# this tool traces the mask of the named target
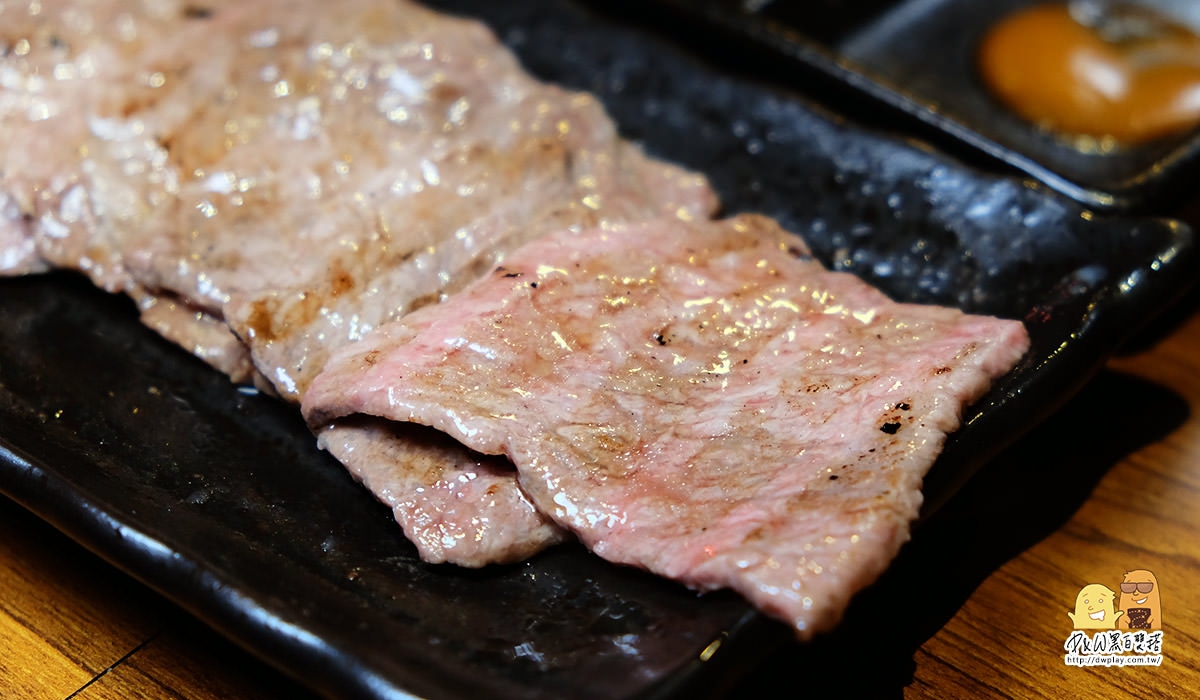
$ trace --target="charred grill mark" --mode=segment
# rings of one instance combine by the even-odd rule
[[[452,103],[464,96],[463,92],[458,86],[448,83],[442,83],[436,84],[428,93],[433,100],[441,102]]]
[[[788,254],[795,258],[806,261],[811,259],[811,255],[800,248],[796,246],[788,246],[786,250]]]
[[[334,261],[331,267],[330,288],[330,293],[333,298],[338,297],[354,289],[356,285],[355,278],[345,268],[340,261]]]
[[[197,5],[186,5],[183,9],[182,13],[184,18],[193,20],[210,19],[213,15],[213,9]]]
[[[494,263],[486,257],[478,257],[471,260],[467,266],[462,269],[462,277],[459,279],[473,279],[485,276],[489,267]]]
[[[902,401],[895,404],[889,412],[885,414],[884,421],[880,428],[881,431],[888,434],[895,434],[902,426],[905,419],[909,423],[915,422],[915,417],[911,415],[905,415],[905,412],[911,411],[911,403],[906,401]]]
[[[128,101],[121,106],[120,113],[122,117],[127,118],[138,112],[150,110],[154,103],[154,99],[147,95],[145,98],[139,99],[135,98]]]
[[[272,315],[269,305],[265,300],[254,301],[252,305],[248,321],[248,326],[254,337],[268,342],[272,341],[276,338],[273,326]]]
[[[414,311],[420,308],[438,303],[439,301],[439,295],[436,293],[429,293],[415,298],[408,303],[407,310],[409,312]]]
[[[205,133],[205,129],[191,129],[176,130],[171,138],[173,147],[172,152],[178,168],[183,172],[193,172],[197,170],[207,170],[224,156],[228,149],[226,145],[226,135],[222,132],[218,135]],[[195,106],[195,111],[189,115],[188,122],[192,124],[201,124],[214,107],[207,101],[199,101]]]
[[[394,263],[403,263],[409,260],[418,252],[414,249],[405,252],[399,255],[395,259]]]
[[[281,311],[278,300],[261,299],[253,302],[248,321],[248,325],[256,337],[269,343],[287,334],[288,329],[301,329],[309,327],[322,307],[322,300],[320,296],[306,290],[294,298],[295,302]]]

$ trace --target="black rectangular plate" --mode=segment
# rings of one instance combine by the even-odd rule
[[[713,31],[700,42],[712,56],[726,60],[755,50],[774,59],[758,63],[772,79],[789,84],[811,83],[809,73],[816,73],[873,102],[891,107],[886,118],[915,120],[927,127],[923,134],[947,148],[964,145],[1010,165],[1089,206],[1109,211],[1145,211],[1169,204],[1181,195],[1200,165],[1200,130],[1168,137],[1140,146],[1086,151],[1019,118],[991,96],[976,70],[978,45],[991,26],[1011,12],[1046,0],[888,0],[799,2],[786,0],[650,0],[649,4],[615,0],[616,11],[675,29],[679,36],[693,36],[697,26]]]
[[[0,281],[0,490],[250,649],[331,697],[589,698],[686,696],[720,686],[738,663],[786,635],[786,628],[755,615],[736,595],[698,595],[647,574],[606,564],[575,545],[560,546],[521,564],[474,571],[422,564],[382,506],[316,447],[294,409],[242,389],[140,326],[130,302],[103,294],[69,273]],[[1034,340],[1030,355],[971,411],[927,480],[929,510],[949,496],[972,471],[1070,395],[1120,342],[1184,290],[1196,265],[1192,230],[1166,219],[1100,219],[1068,199],[1028,182],[971,169],[924,147],[846,124],[792,94],[725,72],[657,38],[567,1],[441,0],[437,7],[481,17],[543,78],[598,93],[625,132],[656,154],[709,173],[730,211],[764,211],[805,236],[827,265],[861,274],[899,299],[942,303],[1024,319]]]

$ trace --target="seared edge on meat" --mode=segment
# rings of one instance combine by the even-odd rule
[[[879,576],[906,539],[921,502],[920,483],[964,409],[1024,354],[1029,340],[1020,322],[966,315],[954,309],[895,303],[853,275],[828,272],[808,257],[804,244],[765,218],[746,216],[727,221],[689,225],[670,221],[555,235],[529,244],[449,303],[420,310],[336,354],[304,399],[303,410],[315,426],[355,412],[436,427],[481,453],[509,455],[519,471],[521,486],[537,506],[604,558],[649,569],[701,589],[733,587],[760,608],[790,623],[802,638],[835,625],[852,595]]]
[[[341,462],[383,502],[388,505],[409,539],[416,545],[423,560],[434,564],[447,562],[469,567],[521,561],[550,545],[569,539],[567,533],[534,507],[517,483],[513,466],[504,458],[473,453],[444,434],[419,426],[355,416],[335,422],[318,431],[319,444]]]
[[[330,351],[415,308],[438,301],[496,265],[508,251],[553,229],[596,226],[663,215],[704,219],[716,208],[716,198],[703,177],[652,159],[622,139],[596,100],[531,78],[483,24],[436,13],[406,0],[207,2],[201,13],[191,3],[105,0],[41,0],[0,6],[0,274],[20,274],[53,266],[80,269],[102,288],[134,297],[146,324],[238,381],[251,381],[289,400],[298,401]],[[421,548],[429,559],[478,565],[495,533],[495,559],[506,560],[564,536],[531,511],[510,470],[493,472],[506,496],[470,516],[459,493],[459,522],[507,522],[477,530],[477,547]],[[413,436],[354,451],[351,469],[395,507],[401,483],[416,497],[442,493],[436,484],[419,484],[434,447]],[[445,526],[409,516],[395,510],[416,542],[441,542]],[[446,470],[471,463],[449,454]],[[528,541],[518,543],[520,523],[529,523]]]

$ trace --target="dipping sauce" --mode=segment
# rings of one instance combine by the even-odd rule
[[[1041,127],[1068,136],[1092,137],[1106,147],[1133,146],[1200,125],[1200,36],[1145,9],[1125,8],[1139,21],[1138,31],[1122,32],[1119,27],[1086,26],[1074,18],[1065,3],[1034,6],[1007,16],[988,33],[980,47],[980,69],[984,81],[993,94],[1019,115]],[[1144,30],[1149,18],[1153,30]]]

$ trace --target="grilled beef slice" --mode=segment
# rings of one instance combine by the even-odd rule
[[[296,402],[330,351],[421,305],[433,303],[492,267],[519,244],[557,228],[600,226],[658,216],[707,217],[717,204],[704,178],[649,158],[621,137],[594,98],[535,81],[481,23],[441,15],[404,0],[209,2],[201,14],[185,3],[44,0],[0,5],[0,76],[6,89],[0,96],[0,271],[12,274],[59,267],[80,269],[103,288],[132,295],[146,324],[239,381],[253,380]],[[490,472],[495,499],[469,515],[462,495],[413,478],[464,469],[463,478],[480,479],[476,456],[456,446],[429,446],[421,436],[388,437],[368,448],[362,431],[340,430],[321,438],[390,505],[428,559],[474,565],[519,557],[563,536],[530,506],[503,464]],[[445,522],[424,533],[425,512],[461,513],[461,529],[484,517],[507,525],[475,531],[473,549],[446,547]],[[410,519],[398,505],[423,497]],[[443,472],[429,468],[434,453],[444,456]],[[504,534],[491,548],[491,533]]]
[[[315,427],[354,413],[437,427],[477,452],[509,456],[518,470],[521,485],[535,505],[604,558],[654,571],[700,589],[734,588],[760,608],[792,624],[801,638],[829,628],[839,619],[852,594],[878,577],[904,542],[921,503],[920,483],[966,406],[1020,358],[1029,343],[1023,324],[936,307],[894,303],[855,276],[827,271],[808,257],[804,243],[762,217],[745,216],[722,222],[661,222],[560,234],[532,242],[447,304],[421,309],[337,353],[305,397],[302,409]]]

